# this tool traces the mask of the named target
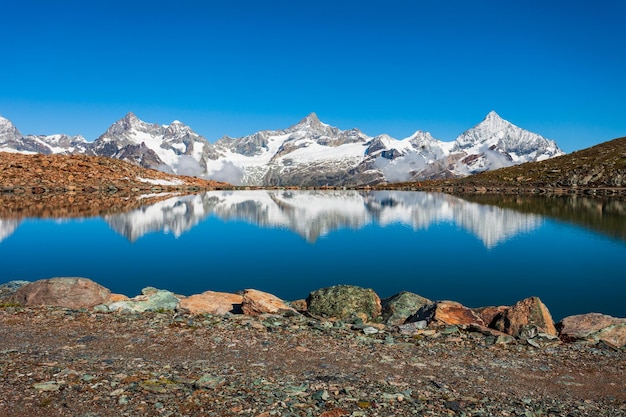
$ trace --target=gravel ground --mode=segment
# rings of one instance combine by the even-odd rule
[[[295,314],[284,316],[193,316],[174,312],[136,314],[87,312],[55,308],[4,307],[0,308],[0,416],[56,416],[89,417],[122,416],[318,416],[524,416],[626,416],[626,353],[600,345],[554,344],[536,348],[522,341],[498,346],[487,336],[453,327],[415,336],[406,336],[388,329],[320,320]]]

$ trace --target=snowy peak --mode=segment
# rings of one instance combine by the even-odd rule
[[[527,162],[543,160],[563,154],[555,142],[535,133],[523,129],[502,118],[492,110],[481,123],[461,134],[454,143],[451,152],[465,155],[455,166],[455,174],[463,176],[487,170],[495,169]]]
[[[0,116],[0,144],[7,142],[10,140],[14,140],[23,136],[19,131],[13,124],[13,123],[4,117]]]
[[[304,118],[294,126],[292,127],[309,128],[318,129],[323,127],[328,126],[328,125],[321,122],[315,112],[312,112]]]

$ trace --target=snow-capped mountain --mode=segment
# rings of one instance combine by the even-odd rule
[[[40,135],[28,135],[24,136],[10,121],[0,116],[0,151],[26,153],[57,154],[65,154],[88,153],[89,143],[83,136],[70,136],[62,134],[48,135],[50,136]]]
[[[555,142],[520,128],[503,119],[494,112],[490,112],[482,122],[462,134],[454,142],[444,142],[434,138],[427,132],[417,131],[406,139],[398,140],[384,134],[371,137],[357,129],[344,130],[325,124],[313,113],[287,129],[262,131],[239,138],[224,137],[212,144],[189,127],[177,121],[164,125],[146,123],[130,113],[115,123],[91,144],[80,137],[71,138],[63,135],[43,136],[23,136],[8,120],[0,118],[0,150],[19,152],[63,153],[84,153],[122,159],[147,167],[184,175],[193,175],[240,185],[295,186],[349,186],[463,176],[526,162],[542,160],[563,154]]]
[[[467,175],[486,170],[490,170],[532,161],[539,161],[564,154],[554,141],[548,140],[537,134],[522,129],[503,119],[492,110],[481,123],[460,135],[456,140],[450,152],[468,155],[455,164],[455,169],[458,174]]]
[[[215,146],[222,156],[208,164],[208,176],[220,178],[225,181],[250,185],[345,185],[358,183],[357,174],[359,174],[362,182],[368,173],[356,173],[364,159],[367,143],[371,138],[356,129],[344,131],[321,122],[315,114],[312,113],[298,123],[284,130],[274,131],[264,131],[240,138],[235,139],[227,137],[216,141]],[[370,174],[380,183],[381,176],[377,171]]]
[[[206,139],[196,133],[189,127],[178,121],[174,121],[169,125],[150,124],[140,120],[132,113],[128,113],[125,117],[116,122],[102,135],[94,141],[91,149],[96,155],[111,157],[128,161],[145,167],[158,169],[183,175],[201,175],[206,173],[207,161],[218,156],[213,147]]]
[[[435,139],[427,132],[418,131],[401,141],[384,134],[371,138],[358,129],[342,130],[322,123],[313,112],[297,124],[285,130],[260,132],[241,138],[224,138],[215,143],[217,151],[223,155],[208,163],[208,176],[219,175],[227,170],[232,174],[229,179],[221,176],[216,179],[247,185],[300,185],[304,186],[341,185],[360,185],[447,177],[464,176],[486,170],[554,157],[563,153],[554,142],[520,128],[503,119],[494,112],[490,112],[480,124],[462,134],[453,142],[445,142]]]

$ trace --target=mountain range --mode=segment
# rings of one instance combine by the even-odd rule
[[[130,113],[110,126],[102,135],[91,143],[81,136],[54,135],[48,136],[22,135],[10,121],[0,117],[0,151],[27,153],[85,154],[116,158],[146,167],[177,174],[195,176],[242,185],[271,186],[350,186],[444,178],[462,177],[476,173],[533,161],[540,161],[564,154],[555,142],[516,126],[492,111],[477,125],[463,133],[453,142],[446,142],[435,139],[427,132],[418,131],[401,141],[384,134],[372,137],[356,129],[344,130],[322,123],[314,112],[285,130],[262,131],[239,138],[223,137],[212,144],[179,121],[164,125],[146,123]]]

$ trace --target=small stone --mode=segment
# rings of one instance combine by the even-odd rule
[[[209,374],[205,374],[193,383],[196,388],[214,389],[222,385],[226,382],[225,378],[221,376],[217,376]]]
[[[57,391],[60,389],[60,385],[56,382],[52,381],[47,381],[49,382],[38,383],[33,385],[33,388],[39,391],[48,392],[52,392]]]
[[[316,391],[311,395],[312,399],[320,401],[320,400],[325,401],[329,399],[331,397],[326,389],[323,390],[320,390]]]
[[[363,333],[369,335],[376,334],[380,331],[376,328],[371,326],[367,326],[362,329],[362,331]]]

